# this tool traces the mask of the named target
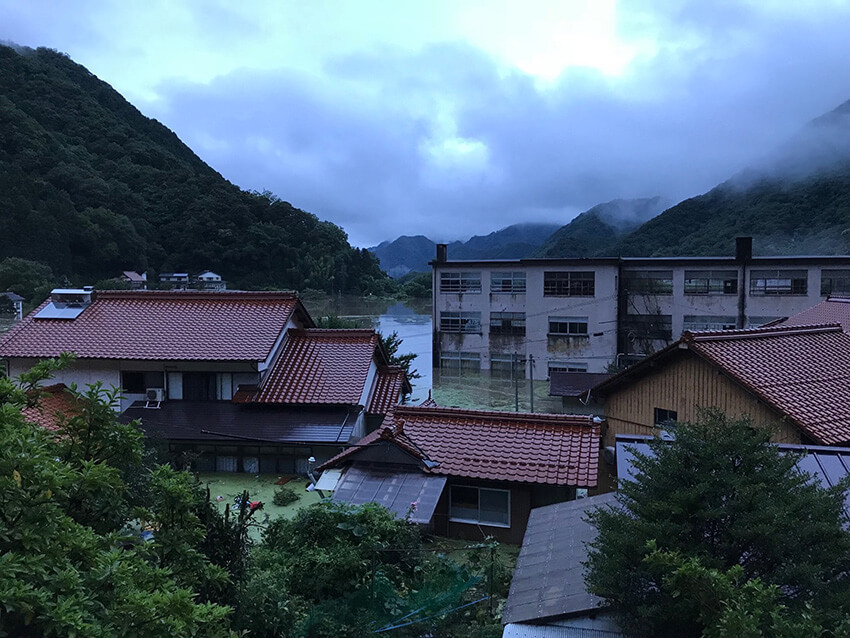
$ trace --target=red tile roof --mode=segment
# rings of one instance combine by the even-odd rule
[[[791,326],[825,324],[840,324],[845,332],[850,333],[850,297],[830,297],[830,298],[808,309],[777,323],[778,326]]]
[[[64,384],[60,383],[40,388],[42,394],[38,406],[21,409],[21,412],[25,419],[48,430],[53,431],[58,429],[61,416],[71,417],[77,414],[79,409],[75,398],[68,391]]]
[[[389,415],[398,404],[406,379],[403,368],[396,366],[387,366],[379,369],[375,383],[375,388],[369,406],[367,406],[367,412],[371,414],[380,414]]]
[[[667,359],[689,350],[721,370],[760,400],[786,417],[816,442],[828,445],[850,442],[850,336],[837,325],[809,326],[779,326],[755,329],[684,333],[680,340],[594,388],[594,392],[609,394],[621,385],[661,364]]]
[[[252,400],[257,403],[304,404],[360,404],[370,369],[378,348],[379,336],[372,330],[337,330],[321,329],[293,330],[289,331],[282,350],[271,370]]]
[[[80,358],[158,360],[265,360],[294,312],[298,311],[307,323],[313,323],[293,292],[112,291],[96,291],[94,302],[75,319],[34,319],[35,315],[47,302],[34,311],[0,339],[0,357],[53,357],[64,351],[74,352]]]
[[[450,408],[397,406],[394,412],[394,425],[382,427],[363,438],[356,447],[347,450],[322,466],[323,468],[338,465],[355,454],[360,447],[387,438],[417,456],[439,462],[438,466],[426,471],[443,475],[487,480],[592,487],[597,484],[597,468],[599,453],[600,427],[590,416],[554,415],[465,410]]]

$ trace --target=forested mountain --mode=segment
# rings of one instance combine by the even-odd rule
[[[587,257],[597,255],[608,255],[618,239],[660,213],[665,206],[661,197],[626,200],[617,200],[597,205],[581,214],[552,234],[533,256],[539,257]]]
[[[474,236],[465,242],[457,241],[448,244],[448,256],[450,260],[496,259],[511,259],[527,257],[533,254],[548,237],[560,227],[556,224],[525,223],[512,225],[484,236]],[[370,249],[379,259],[382,267],[393,277],[399,277],[411,271],[418,272],[430,271],[429,261],[434,260],[437,243],[421,235],[416,237],[402,236],[392,241],[386,241]]]
[[[146,117],[109,86],[64,55],[48,49],[0,48],[0,258],[19,257],[48,264],[58,281],[65,277],[77,285],[118,275],[122,270],[155,271],[213,269],[236,287],[310,288],[356,292],[378,292],[390,284],[370,252],[350,247],[343,229],[298,209],[268,193],[260,194],[242,191],[203,162],[165,126]]]
[[[625,237],[608,253],[631,256],[721,255],[730,254],[734,236],[752,236],[757,254],[771,255],[792,254],[850,254],[850,100],[833,111],[809,123],[799,134],[766,157],[755,167],[739,174],[703,195],[686,200],[667,210]]]

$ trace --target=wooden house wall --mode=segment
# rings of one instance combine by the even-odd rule
[[[683,351],[680,355],[624,385],[607,396],[605,404],[607,427],[604,436],[604,446],[614,446],[616,434],[651,435],[656,431],[654,425],[654,408],[676,411],[678,421],[695,421],[701,408],[718,408],[730,417],[749,416],[757,426],[775,425],[777,429],[772,438],[776,442],[797,444],[802,442],[800,430],[794,425],[783,420],[780,414],[765,404],[715,367],[688,351]]]

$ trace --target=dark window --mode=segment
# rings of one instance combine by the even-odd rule
[[[677,411],[659,408],[654,408],[654,424],[657,426],[665,426],[677,421]]]
[[[526,293],[526,276],[525,272],[493,272],[491,275],[491,287],[490,289],[492,293]]]
[[[492,378],[511,379],[521,379],[525,378],[525,359],[523,355],[513,354],[503,354],[491,353],[490,358],[490,373]]]
[[[548,321],[549,325],[549,335],[579,336],[584,337],[588,336],[588,317],[549,317]]]
[[[552,372],[586,372],[588,368],[587,363],[577,362],[562,362],[554,361],[548,363],[548,369],[550,376]]]
[[[450,496],[450,519],[454,521],[506,527],[510,527],[510,492],[505,490],[460,486],[452,486]]]
[[[184,372],[182,376],[183,388],[183,400],[190,401],[209,401],[216,400],[217,396],[216,389],[216,373],[194,372]]]
[[[440,312],[440,332],[481,333],[481,312]]]
[[[755,295],[802,295],[807,294],[807,280],[808,274],[806,270],[752,270],[750,280],[750,294]]]
[[[442,352],[440,356],[440,366],[441,374],[445,376],[459,376],[472,373],[476,374],[480,373],[481,366],[480,361],[480,354],[471,352]]]
[[[595,272],[544,272],[544,296],[595,296]]]
[[[845,295],[850,294],[850,270],[828,270],[824,269],[821,274],[821,285],[820,294],[824,296],[832,294],[840,294]]]
[[[144,394],[147,388],[164,388],[164,377],[162,372],[128,371],[121,372],[121,383],[122,391],[127,394]]]
[[[623,273],[623,284],[628,293],[641,294],[671,295],[673,291],[673,276],[672,271],[627,271]]]
[[[731,294],[737,294],[738,280],[738,274],[735,270],[725,271],[688,271],[686,270],[684,274],[685,278],[684,285],[684,293],[688,295]]]
[[[481,293],[481,272],[441,272],[440,277],[440,293]]]
[[[525,313],[499,312],[490,312],[490,333],[493,335],[503,335],[522,336],[526,334],[526,326]]]

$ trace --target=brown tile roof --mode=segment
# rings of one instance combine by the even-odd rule
[[[79,407],[75,398],[68,391],[64,384],[60,383],[40,388],[42,394],[38,406],[25,408],[20,411],[26,420],[51,431],[57,430],[62,416],[71,417],[79,413]]]
[[[0,339],[0,357],[51,357],[70,350],[82,358],[155,360],[246,360],[261,361],[266,359],[291,316],[298,310],[305,322],[313,323],[293,292],[278,292],[97,291],[93,303],[75,319],[33,319],[46,302]]]
[[[397,406],[394,412],[394,425],[380,428],[363,438],[357,445],[324,464],[323,468],[335,466],[354,455],[360,447],[381,440],[392,440],[402,448],[420,458],[436,461],[440,464],[428,471],[435,474],[478,479],[592,487],[596,485],[599,452],[600,426],[589,416],[554,415],[465,410],[450,408]]]
[[[291,329],[288,333],[282,351],[252,401],[258,403],[350,404],[356,405],[361,403],[371,364],[375,359],[380,337],[373,330]]]
[[[828,445],[850,442],[850,336],[837,325],[815,326],[780,326],[755,329],[684,333],[680,340],[594,388],[594,392],[609,394],[621,385],[663,363],[667,359],[689,350],[720,369],[763,402],[788,418],[816,442]]]
[[[825,324],[840,324],[845,332],[850,333],[850,297],[830,297],[830,298],[812,307],[775,324],[779,326],[791,326]]]
[[[406,378],[403,368],[396,366],[387,366],[379,369],[375,382],[375,387],[367,412],[371,414],[390,414],[397,405],[406,382]]]

